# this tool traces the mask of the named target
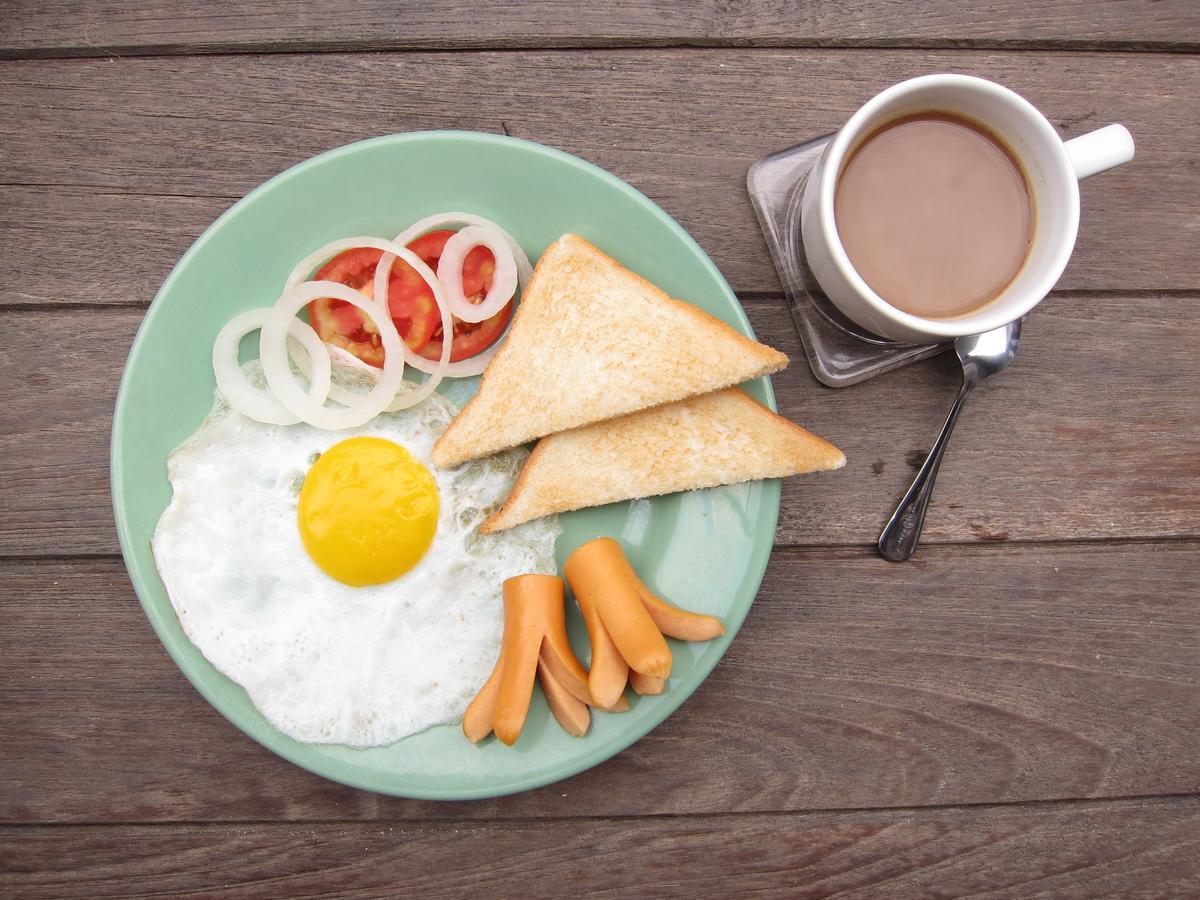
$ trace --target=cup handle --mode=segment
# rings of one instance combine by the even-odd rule
[[[1078,179],[1082,179],[1129,161],[1134,157],[1134,143],[1131,134],[1123,125],[1113,124],[1084,135],[1068,140],[1064,144],[1068,157]]]

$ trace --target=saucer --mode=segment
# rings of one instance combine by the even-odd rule
[[[822,292],[807,264],[800,234],[800,207],[806,180],[832,137],[832,133],[766,156],[754,163],[747,173],[747,187],[787,298],[812,371],[818,380],[831,387],[845,387],[948,350],[951,344],[911,344],[895,342],[869,332],[841,313]]]

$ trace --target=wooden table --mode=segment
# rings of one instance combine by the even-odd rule
[[[342,3],[103,0],[86,4],[8,0],[0,4],[0,385],[0,895],[43,896],[194,892],[267,895],[354,891],[416,895],[839,893],[904,897],[966,893],[1165,896],[1200,893],[1200,267],[1200,7],[1194,2],[845,2],[555,3]],[[575,779],[514,797],[460,805],[398,800],[340,787],[281,761],[235,730],[191,689],[149,629],[119,559],[106,479],[111,408],[129,342],[158,286],[190,242],[237,198],[282,169],[321,151],[376,134],[445,127],[508,133],[570,151],[618,174],[659,203],[699,240],[737,291],[758,334],[797,360],[775,382],[782,412],[836,441],[850,458],[844,473],[787,481],[775,550],[759,598],[725,660],[678,713],[626,752]],[[1053,296],[1030,317],[1018,360],[968,407],[943,468],[923,547],[909,565],[880,562],[870,544],[931,443],[955,388],[954,366],[944,356],[842,391],[821,388],[809,373],[743,185],[747,166],[760,155],[832,129],[886,84],[929,71],[973,72],[1023,92],[1069,137],[1116,120],[1137,138],[1136,162],[1087,182],[1078,250]]]

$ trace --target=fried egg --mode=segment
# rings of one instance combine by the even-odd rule
[[[157,567],[186,636],[216,668],[244,688],[255,706],[276,729],[300,741],[364,747],[387,745],[431,726],[456,722],[495,664],[502,631],[502,581],[520,573],[555,573],[554,545],[561,528],[553,517],[495,535],[479,535],[477,526],[505,500],[525,451],[505,453],[446,472],[430,461],[432,446],[457,412],[451,402],[436,394],[410,410],[384,414],[352,432],[333,433],[302,425],[261,425],[230,409],[219,396],[209,418],[167,460],[173,495],[151,541]],[[337,354],[334,365],[342,382],[364,379],[362,367]],[[261,384],[256,362],[246,372]]]

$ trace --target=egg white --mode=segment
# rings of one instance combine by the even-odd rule
[[[358,429],[332,433],[303,425],[262,425],[230,409],[219,396],[209,418],[167,460],[173,498],[159,521],[151,544],[157,567],[186,635],[214,666],[245,689],[253,703],[276,729],[300,741],[364,747],[387,745],[431,726],[458,721],[495,664],[502,631],[502,581],[520,573],[555,573],[554,544],[561,529],[555,516],[495,535],[479,535],[478,525],[507,497],[525,453],[518,450],[444,472],[431,463],[432,445],[457,412],[450,402],[436,394],[413,409],[382,415]],[[440,498],[439,526],[430,549],[412,570],[389,584],[349,588],[318,569],[303,547],[297,525],[297,501],[306,472],[321,451],[357,434],[384,437],[404,447],[434,475]],[[362,378],[361,368],[334,355],[341,379]],[[248,364],[248,375],[262,382],[256,363]]]

